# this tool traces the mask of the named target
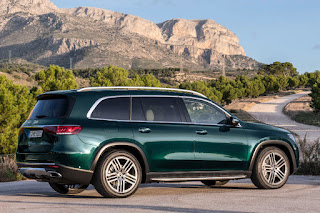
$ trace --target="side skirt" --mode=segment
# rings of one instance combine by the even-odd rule
[[[145,182],[175,182],[190,181],[211,180],[230,180],[239,179],[250,178],[252,172],[250,171],[191,171],[189,172],[153,172],[147,173],[147,181]]]

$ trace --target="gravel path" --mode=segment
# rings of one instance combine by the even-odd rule
[[[0,183],[0,213],[47,213],[104,213],[108,212],[125,213],[162,213],[166,212],[173,213],[207,213],[216,212],[223,213],[227,212],[236,213],[248,212],[275,213],[287,213],[298,212],[319,213],[320,205],[320,176],[298,176],[294,175],[289,177],[287,184],[282,188],[275,190],[261,190],[256,188],[249,179],[231,181],[227,184],[221,187],[206,187],[200,181],[196,182],[170,183],[161,183],[143,184],[133,196],[123,199],[114,199],[102,198],[90,184],[88,189],[81,193],[76,195],[61,195],[53,191],[47,183],[32,181],[20,181],[5,183]]]
[[[304,138],[306,134],[309,141],[313,141],[320,138],[320,127],[312,126],[299,123],[292,120],[288,117],[282,112],[284,107],[290,102],[296,99],[306,95],[311,92],[303,92],[301,93],[295,94],[273,99],[269,101],[263,103],[259,103],[250,108],[247,112],[251,114],[254,118],[264,123],[280,127],[291,131],[297,134],[300,138]]]

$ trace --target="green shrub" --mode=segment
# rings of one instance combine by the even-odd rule
[[[13,84],[13,82],[4,76],[0,76],[0,154],[14,153],[16,149],[17,145],[18,137],[18,129],[21,125],[27,118],[28,115],[35,103],[35,99],[27,87]]]
[[[52,64],[49,69],[45,70],[41,70],[40,72],[35,75],[35,79],[42,88],[43,92],[59,90],[64,90],[77,89],[78,87],[77,82],[76,84],[75,78],[71,70],[65,70],[64,68],[57,66],[53,66]]]
[[[311,90],[311,94],[309,94],[312,98],[310,106],[313,108],[316,113],[320,113],[320,81],[319,83],[315,83],[312,88]]]

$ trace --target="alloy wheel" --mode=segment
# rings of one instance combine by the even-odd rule
[[[262,167],[262,171],[264,179],[270,184],[273,185],[278,185],[285,181],[287,176],[288,170],[286,160],[284,157],[277,153],[273,152],[270,152],[263,160]]]
[[[106,181],[108,185],[114,192],[122,194],[126,193],[133,189],[137,183],[138,177],[138,172],[137,168],[135,164],[130,158],[123,156],[119,156],[114,158],[108,163],[108,164],[106,168]]]

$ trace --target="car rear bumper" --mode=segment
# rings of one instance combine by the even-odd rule
[[[27,178],[31,179],[35,179],[39,181],[49,182],[53,182],[63,184],[90,184],[93,175],[93,171],[74,168],[58,164],[50,163],[27,163],[23,162],[23,163],[18,162],[17,164],[19,168],[20,173]]]

